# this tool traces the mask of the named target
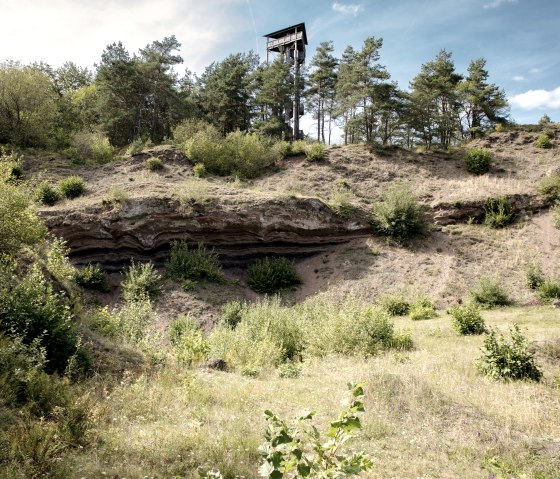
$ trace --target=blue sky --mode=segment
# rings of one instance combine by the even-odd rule
[[[136,51],[152,41],[174,33],[182,45],[184,67],[200,74],[208,64],[232,53],[254,50],[265,58],[264,34],[305,21],[309,40],[308,55],[310,59],[320,41],[333,40],[338,55],[350,44],[359,49],[366,36],[383,37],[381,60],[401,88],[406,88],[423,63],[432,59],[444,48],[452,52],[457,71],[464,73],[471,59],[486,58],[491,81],[504,89],[511,103],[511,118],[520,123],[535,123],[545,112],[555,121],[560,121],[560,1],[556,0],[309,0],[276,2],[268,0],[52,0],[0,0],[3,33],[0,45],[0,61],[9,58],[26,62],[43,60],[55,66],[69,60],[91,68],[107,44],[119,40],[131,51]]]

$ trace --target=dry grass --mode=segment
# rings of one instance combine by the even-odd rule
[[[369,359],[333,357],[325,360],[305,363],[299,379],[281,379],[272,374],[262,379],[253,379],[233,374],[200,370],[182,370],[169,366],[147,376],[129,377],[113,388],[106,388],[95,414],[96,424],[92,433],[97,447],[74,452],[71,459],[77,477],[198,477],[197,466],[219,467],[226,477],[257,477],[258,457],[255,449],[262,441],[261,433],[265,424],[261,413],[268,408],[287,418],[294,416],[307,406],[317,410],[318,425],[337,415],[347,381],[364,380],[368,382],[363,431],[356,445],[373,454],[376,467],[365,477],[380,478],[522,478],[557,478],[560,467],[560,364],[544,361],[545,380],[541,383],[497,383],[478,375],[473,364],[482,342],[482,337],[459,337],[452,331],[449,317],[445,316],[421,323],[400,318],[397,325],[411,328],[418,348],[409,353],[389,353]],[[514,319],[527,329],[530,339],[540,342],[559,335],[560,313],[550,308],[508,309],[484,314],[487,324],[506,330]]]

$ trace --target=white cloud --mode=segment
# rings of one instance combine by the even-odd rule
[[[332,9],[337,12],[345,14],[351,14],[356,15],[363,8],[361,4],[343,4],[336,2],[335,1],[332,5]]]
[[[536,67],[530,69],[529,73],[534,74],[540,73],[541,71],[541,69]]]
[[[2,6],[2,41],[0,45],[0,61],[9,58],[28,62],[44,60],[56,67],[67,61],[90,67],[99,60],[103,50],[109,43],[121,41],[128,51],[132,53],[152,42],[174,34],[182,45],[181,52],[187,68],[199,72],[216,58],[214,50],[225,46],[243,31],[254,31],[245,0],[206,0],[202,2],[191,0],[160,0],[156,2],[148,0],[51,0],[47,2],[40,0],[20,0],[12,2],[5,2]]]
[[[483,7],[485,9],[491,9],[500,7],[502,4],[509,3],[515,3],[519,0],[494,0],[488,4],[484,4]]]
[[[511,104],[525,110],[544,109],[556,109],[560,108],[560,86],[550,91],[544,90],[530,90],[521,94],[513,96],[510,100]]]
[[[517,75],[513,77],[513,80],[517,82],[520,82],[525,81],[525,77],[524,77],[520,75]]]

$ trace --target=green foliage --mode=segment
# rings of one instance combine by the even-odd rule
[[[284,363],[279,365],[277,369],[277,373],[280,378],[288,378],[292,379],[297,378],[301,375],[301,368],[292,362],[287,362],[289,363]]]
[[[463,306],[458,306],[450,309],[449,313],[452,317],[452,325],[459,335],[478,335],[487,332],[484,320],[483,319],[477,306],[473,304],[467,304]]]
[[[188,244],[184,241],[173,241],[171,244],[170,256],[166,263],[167,272],[171,278],[178,280],[190,280],[195,281],[206,280],[214,282],[222,282],[224,277],[219,260],[218,255],[212,251],[208,251],[201,242],[196,248],[189,248]]]
[[[484,224],[493,228],[503,228],[512,222],[514,217],[514,209],[505,197],[499,197],[497,198],[488,198],[486,202]]]
[[[530,347],[528,340],[522,335],[518,325],[514,324],[513,328],[510,329],[511,341],[509,341],[501,334],[492,329],[485,339],[481,357],[477,360],[477,366],[480,372],[497,380],[522,380],[526,379],[534,381],[540,381],[542,373],[535,361],[534,354]]]
[[[185,119],[176,126],[173,130],[173,141],[176,146],[180,148],[184,146],[187,141],[194,137],[196,133],[203,131],[210,127],[213,128],[209,123],[203,120],[195,119]]]
[[[544,274],[540,265],[536,263],[528,263],[525,269],[525,283],[527,287],[535,291],[545,280]]]
[[[251,178],[258,176],[263,170],[274,163],[275,155],[269,141],[253,133],[243,133],[239,131],[231,132],[224,139],[215,128],[210,127],[198,132],[185,142],[184,148],[185,154],[190,161],[196,164],[201,163],[209,173],[223,176],[236,174],[242,177]]]
[[[60,194],[57,189],[45,180],[38,184],[35,190],[34,196],[36,201],[44,205],[51,206],[55,204],[60,198]]]
[[[558,202],[551,208],[551,211],[553,216],[553,220],[554,226],[558,229],[560,229],[560,201],[556,201]]]
[[[102,205],[110,205],[114,208],[118,210],[122,208],[125,203],[130,200],[130,196],[126,192],[126,191],[119,187],[112,187],[109,191],[102,199]]]
[[[201,178],[205,177],[206,175],[206,168],[204,164],[202,163],[196,163],[193,167],[193,172],[196,177]]]
[[[9,154],[3,146],[0,146],[0,184],[7,182],[14,183],[23,178],[23,170],[21,157],[13,151]]]
[[[238,300],[234,300],[226,303],[222,306],[221,311],[221,323],[233,329],[235,328],[242,318],[242,313],[245,306],[246,308],[246,304]]]
[[[276,143],[275,146],[280,156],[283,158],[289,157],[294,155],[292,148],[292,146],[290,142],[283,140]]]
[[[109,292],[110,290],[105,272],[100,268],[99,264],[89,264],[84,267],[77,270],[75,276],[75,280],[77,284],[85,288],[103,292]]]
[[[545,149],[549,149],[553,146],[549,136],[544,133],[540,134],[535,142],[535,146],[538,148]]]
[[[324,143],[318,142],[307,145],[305,153],[307,161],[322,161],[325,157],[326,151]]]
[[[44,348],[46,361],[45,366],[47,372],[64,372],[71,360],[80,351],[79,340],[74,324],[68,300],[62,293],[56,292],[52,283],[46,279],[41,270],[36,265],[27,272],[22,274],[18,272],[13,261],[2,259],[0,263],[0,331],[8,335],[21,338],[24,344],[35,344],[39,347]]]
[[[492,308],[498,306],[508,306],[511,302],[499,278],[485,275],[480,277],[478,289],[472,290],[470,294],[474,302],[482,307]]]
[[[380,233],[393,237],[396,241],[401,242],[421,231],[423,224],[423,210],[416,197],[408,185],[402,184],[393,184],[383,192],[382,201],[374,204],[372,219],[374,225]]]
[[[543,178],[538,187],[538,192],[545,200],[550,201],[560,201],[560,174],[553,174],[544,178]]]
[[[552,123],[551,118],[546,114],[545,114],[539,119],[538,124],[544,126],[548,125]]]
[[[537,294],[545,303],[549,303],[556,299],[560,298],[560,281],[556,280],[545,280],[537,286],[536,290]]]
[[[140,300],[147,298],[152,299],[159,294],[161,288],[160,284],[161,280],[159,273],[155,270],[152,262],[142,263],[137,263],[132,261],[128,268],[125,269],[121,286],[124,299],[128,302]]]
[[[36,216],[31,204],[28,192],[21,186],[5,183],[7,184],[0,184],[0,252],[12,252],[16,251],[25,245],[32,245],[37,243],[42,240],[46,232],[46,230],[41,220]]]
[[[342,218],[346,218],[355,210],[354,206],[351,201],[352,195],[346,184],[337,184],[333,187],[330,199],[328,204],[332,211],[333,211]]]
[[[151,171],[158,171],[162,170],[164,166],[163,165],[162,161],[158,158],[153,156],[151,156],[143,162],[143,166],[147,169]]]
[[[107,136],[102,133],[98,132],[83,131],[75,134],[72,140],[72,145],[79,159],[91,160],[99,164],[104,164],[113,160],[114,156],[114,149],[111,145]]]
[[[307,144],[305,141],[301,140],[296,140],[292,142],[291,147],[291,155],[294,156],[305,155],[307,151]]]
[[[420,298],[411,306],[409,314],[412,320],[420,320],[431,319],[437,316],[435,305],[430,299],[426,298]]]
[[[141,138],[137,138],[132,141],[128,147],[125,154],[128,156],[134,156],[140,154],[145,150],[153,146],[153,143],[149,140],[145,140]]]
[[[490,150],[483,148],[474,148],[467,150],[465,156],[465,167],[468,172],[477,175],[481,175],[486,173],[490,170],[492,159],[492,155]]]
[[[169,331],[171,342],[177,355],[178,360],[183,364],[190,365],[206,360],[210,351],[209,345],[203,332],[195,321],[189,316],[181,316],[171,323]]]
[[[391,295],[385,295],[378,298],[377,302],[380,307],[385,311],[392,316],[404,316],[408,314],[410,310],[410,303],[406,300],[402,294],[393,294]]]
[[[319,431],[312,423],[314,412],[307,412],[296,419],[293,425],[289,425],[269,410],[265,411],[267,426],[264,435],[266,442],[258,448],[263,462],[259,469],[259,475],[268,479],[295,478],[352,477],[370,469],[373,465],[371,459],[364,452],[343,452],[343,445],[354,437],[361,428],[359,414],[364,412],[363,399],[363,383],[347,384],[350,391],[350,400],[336,420],[330,422],[329,429],[324,438]]]
[[[82,195],[85,190],[85,183],[82,177],[74,175],[57,181],[58,189],[63,196],[69,199],[73,199]]]
[[[297,273],[293,263],[286,258],[282,257],[265,257],[264,259],[258,260],[250,266],[247,272],[247,283],[251,289],[258,293],[273,294],[283,289],[297,285],[301,283],[301,279]]]

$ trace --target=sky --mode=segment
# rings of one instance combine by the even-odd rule
[[[456,70],[464,74],[471,60],[482,57],[486,59],[491,82],[503,88],[509,100],[511,119],[519,123],[535,123],[546,113],[555,121],[560,121],[560,0],[286,0],[280,2],[262,0],[0,0],[2,39],[0,43],[0,61],[11,59],[26,63],[42,60],[56,67],[68,61],[93,69],[107,44],[120,41],[132,54],[155,40],[174,34],[182,45],[180,53],[185,61],[179,72],[186,69],[199,74],[213,61],[219,61],[232,53],[256,51],[264,61],[266,53],[263,35],[305,21],[308,40],[307,58],[311,59],[320,41],[333,41],[338,57],[349,44],[358,50],[368,36],[382,37],[381,62],[401,88],[406,89],[423,64],[433,59],[442,48],[452,52]]]

